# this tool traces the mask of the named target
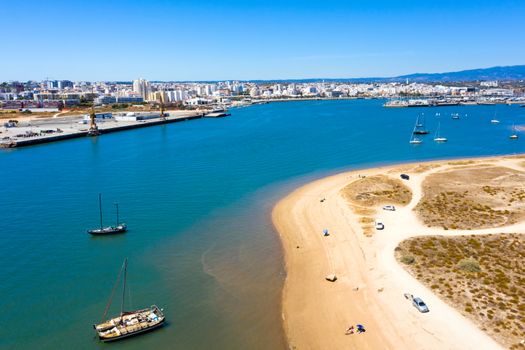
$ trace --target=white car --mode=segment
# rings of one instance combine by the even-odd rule
[[[412,301],[413,306],[417,308],[421,313],[425,313],[429,312],[428,306],[427,306],[421,298],[417,297],[415,298],[413,298]]]
[[[383,230],[384,228],[384,224],[378,219],[376,219],[375,222],[375,229],[378,230]]]
[[[384,205],[382,209],[384,210],[391,211],[395,211],[396,209],[394,205],[386,205],[385,207]]]

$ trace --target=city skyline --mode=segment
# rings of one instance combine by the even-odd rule
[[[440,1],[438,5],[405,1],[348,2],[336,1],[327,4],[310,1],[267,2],[254,4],[237,1],[201,1],[198,5],[179,1],[115,1],[110,3],[90,2],[90,7],[55,0],[44,4],[35,1],[6,3],[2,9],[5,27],[14,29],[13,35],[4,36],[4,54],[0,59],[3,68],[0,80],[42,80],[46,78],[97,81],[129,81],[139,76],[151,81],[279,80],[284,79],[388,77],[419,72],[430,73],[522,64],[525,48],[515,43],[515,34],[521,30],[520,25],[525,19],[525,4],[518,1],[505,1],[495,4],[489,1]]]

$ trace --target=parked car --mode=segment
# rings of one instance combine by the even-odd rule
[[[401,179],[408,180],[409,180],[409,175],[405,174],[402,174],[400,175]]]
[[[383,230],[384,228],[384,224],[378,219],[376,219],[375,224],[375,229],[378,230]]]
[[[396,210],[394,205],[385,205],[387,206],[383,206],[383,210],[391,211],[395,211]]]
[[[427,306],[420,297],[416,297],[412,299],[412,303],[415,308],[422,313],[430,312]]]

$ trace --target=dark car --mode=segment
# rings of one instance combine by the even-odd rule
[[[405,180],[409,180],[409,175],[405,174],[401,174],[400,177]]]

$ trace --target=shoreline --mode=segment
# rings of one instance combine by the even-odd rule
[[[420,223],[415,223],[411,211],[422,195],[420,184],[427,175],[445,168],[441,167],[417,173],[409,172],[420,165],[428,166],[438,164],[451,167],[487,163],[512,163],[513,159],[523,160],[523,154],[515,155],[452,159],[398,164],[344,172],[311,182],[293,191],[277,203],[272,212],[272,220],[281,240],[284,253],[286,276],[282,297],[282,312],[283,326],[290,349],[337,349],[342,348],[377,349],[411,349],[434,348],[467,349],[501,349],[501,345],[478,328],[473,322],[466,318],[410,275],[394,258],[394,249],[401,241],[410,237],[435,234],[450,236],[481,233],[504,232],[511,228],[524,233],[525,223],[492,229],[444,231],[438,228],[428,228]],[[398,210],[394,213],[378,212],[388,228],[367,238],[363,235],[357,217],[338,191],[361,175],[367,176],[382,173],[398,176],[399,172],[408,172],[412,178],[407,182],[413,193],[412,202]],[[422,297],[430,306],[431,314],[419,314],[402,295],[406,291]],[[363,334],[344,335],[345,328],[358,323],[365,324],[367,332]],[[335,273],[338,279],[333,284],[324,280],[325,275]],[[405,227],[401,231],[388,235],[390,228],[398,225]],[[325,228],[329,229],[331,235],[324,238],[321,231]]]

